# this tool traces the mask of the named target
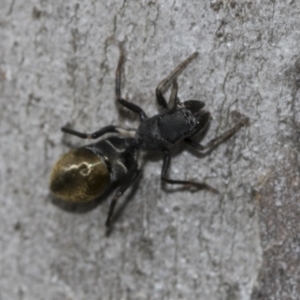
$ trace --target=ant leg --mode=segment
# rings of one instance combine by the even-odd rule
[[[138,106],[134,104],[127,101],[121,97],[121,70],[124,60],[124,52],[121,46],[119,46],[120,50],[120,56],[116,71],[116,84],[115,89],[116,97],[119,103],[124,106],[128,109],[139,115],[141,121],[147,119],[147,116],[143,110]]]
[[[63,127],[62,126],[61,131],[78,137],[84,139],[96,139],[103,135],[107,133],[116,133],[120,134],[124,136],[130,137],[134,137],[135,133],[135,130],[133,129],[124,129],[120,127],[111,125],[104,127],[101,129],[95,132],[90,134],[86,133],[83,133],[69,128]]]
[[[114,210],[119,199],[123,194],[139,177],[141,173],[141,170],[137,169],[132,172],[133,173],[128,175],[129,177],[128,179],[116,192],[113,199],[112,200],[110,205],[108,214],[105,225],[108,227],[110,226]]]
[[[206,189],[212,192],[217,193],[219,191],[214,188],[203,182],[184,181],[180,180],[175,180],[167,178],[167,174],[170,166],[171,157],[170,152],[168,149],[163,149],[163,155],[164,153],[163,161],[163,165],[161,175],[161,179],[165,182],[171,184],[178,184],[183,185],[189,188],[191,187],[195,187],[197,189]]]
[[[179,99],[177,98],[178,88],[178,84],[176,78],[175,78],[173,82],[173,83],[170,96],[169,102],[167,106],[168,106],[168,110],[170,110],[175,109],[178,103],[179,103]]]
[[[184,139],[185,142],[192,147],[200,151],[204,151],[206,150],[208,151],[219,144],[223,142],[227,139],[234,135],[239,129],[247,123],[248,123],[249,119],[247,118],[245,118],[239,122],[232,128],[228,130],[219,136],[215,138],[210,141],[205,145],[202,145],[197,143],[191,139],[189,138]]]
[[[184,68],[189,64],[191,60],[195,58],[198,54],[199,53],[195,52],[185,60],[181,63],[164,79],[159,83],[156,89],[156,96],[158,104],[162,107],[166,109],[169,109],[167,102],[163,95],[163,94],[169,86],[170,83],[176,79]]]

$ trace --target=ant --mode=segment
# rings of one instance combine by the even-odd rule
[[[53,194],[62,200],[79,203],[90,201],[98,197],[115,183],[118,187],[111,202],[105,225],[110,226],[117,201],[128,188],[135,183],[140,176],[141,170],[138,161],[138,155],[140,151],[161,151],[163,155],[163,164],[161,174],[161,180],[169,184],[181,185],[190,188],[205,189],[218,194],[218,191],[204,182],[199,182],[169,179],[168,174],[171,159],[170,148],[176,143],[182,141],[201,152],[207,152],[233,135],[248,122],[248,118],[244,117],[232,128],[210,141],[205,146],[194,141],[192,137],[200,133],[205,133],[211,119],[211,114],[203,109],[206,103],[195,100],[181,102],[177,96],[178,89],[177,78],[183,69],[196,57],[198,53],[194,53],[181,63],[163,80],[159,83],[156,89],[156,99],[163,111],[149,118],[141,107],[122,98],[121,91],[121,70],[124,60],[124,52],[120,45],[120,56],[116,70],[115,89],[116,98],[120,104],[138,115],[141,122],[136,130],[123,128],[112,125],[106,126],[91,134],[79,132],[66,127],[60,128],[64,132],[85,139],[97,139],[106,134],[114,134],[95,143],[72,150],[61,157],[53,168],[50,179],[50,188]],[[170,98],[168,103],[163,94],[172,83]]]

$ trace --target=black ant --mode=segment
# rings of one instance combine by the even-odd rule
[[[137,130],[127,129],[111,125],[105,127],[91,134],[83,133],[64,127],[60,130],[66,133],[85,139],[96,139],[108,133],[115,134],[99,141],[99,142],[75,149],[62,156],[53,168],[50,180],[50,188],[54,195],[63,200],[77,203],[90,201],[100,196],[113,184],[117,183],[118,188],[111,202],[106,222],[106,227],[110,225],[115,207],[119,198],[139,177],[141,171],[138,161],[138,154],[141,150],[152,151],[161,151],[163,155],[163,164],[160,179],[169,184],[175,184],[198,189],[206,189],[217,194],[216,189],[203,182],[199,182],[169,179],[168,174],[171,158],[170,147],[177,143],[182,141],[201,152],[206,152],[233,135],[243,126],[247,123],[248,119],[244,117],[232,128],[204,145],[199,144],[190,138],[200,133],[205,133],[211,119],[210,113],[204,110],[205,102],[194,100],[180,102],[177,96],[178,88],[176,79],[189,62],[197,56],[197,51],[180,64],[163,80],[159,84],[156,89],[156,96],[158,103],[162,109],[160,113],[152,117],[148,118],[142,108],[123,99],[121,95],[121,70],[124,59],[123,51],[120,46],[120,56],[116,72],[115,93],[119,103],[139,116],[141,122]],[[172,83],[170,98],[167,102],[163,94]]]

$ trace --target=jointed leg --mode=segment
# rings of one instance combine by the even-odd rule
[[[107,133],[118,133],[124,136],[129,137],[133,137],[135,133],[135,130],[131,129],[126,129],[116,126],[110,125],[105,127],[95,132],[90,134],[86,133],[83,133],[69,128],[63,127],[60,129],[64,132],[69,134],[74,135],[83,139],[96,139]]]
[[[169,101],[168,106],[168,110],[170,110],[174,108],[176,108],[177,104],[178,104],[179,100],[177,97],[178,89],[178,84],[176,79],[174,79],[172,87]]]
[[[121,70],[124,60],[124,52],[121,46],[122,45],[119,46],[120,50],[120,56],[118,64],[116,71],[116,84],[115,89],[116,97],[119,103],[127,108],[132,111],[138,114],[140,118],[141,121],[145,120],[147,117],[144,111],[138,106],[125,100],[121,97]]]
[[[185,60],[176,67],[166,78],[159,83],[156,89],[156,95],[158,103],[160,106],[167,109],[168,107],[167,102],[163,95],[163,94],[169,86],[169,84],[177,78],[180,73],[187,65],[191,60],[195,58],[198,54],[199,53],[195,52]]]
[[[232,128],[225,132],[224,133],[208,142],[206,145],[202,145],[195,142],[191,139],[190,138],[186,138],[184,141],[191,146],[196,149],[202,152],[203,151],[208,151],[214,147],[221,143],[232,136],[243,126],[248,122],[248,118],[245,118],[239,122]]]
[[[108,214],[105,225],[108,227],[110,226],[114,210],[118,201],[118,200],[129,187],[138,179],[141,172],[141,170],[136,169],[133,173],[128,175],[129,177],[127,181],[117,190],[111,202]]]
[[[161,179],[167,183],[172,184],[178,184],[183,185],[189,188],[192,187],[194,187],[198,189],[206,189],[212,192],[217,193],[219,192],[214,188],[205,183],[204,183],[189,181],[175,180],[167,178],[167,174],[169,169],[171,157],[170,151],[168,149],[164,149],[163,152],[164,155],[163,160],[163,164],[161,176]]]

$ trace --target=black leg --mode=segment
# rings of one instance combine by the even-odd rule
[[[156,89],[156,95],[157,101],[160,107],[161,106],[163,108],[167,109],[168,107],[167,102],[164,96],[163,95],[163,94],[159,88],[158,86]]]
[[[138,106],[125,100],[121,97],[121,71],[124,60],[124,52],[121,46],[122,45],[119,46],[120,50],[120,56],[118,64],[116,71],[116,84],[115,89],[116,97],[119,103],[135,113],[137,113],[139,116],[141,121],[145,120],[147,117],[144,111]]]
[[[136,170],[131,173],[133,174],[128,174],[128,179],[116,192],[113,199],[112,200],[110,205],[108,214],[105,225],[108,227],[110,226],[114,210],[119,199],[123,194],[139,177],[141,173],[141,170],[137,170],[139,169]]]
[[[168,106],[168,110],[170,110],[175,109],[177,105],[179,102],[179,100],[177,96],[178,90],[178,86],[177,81],[178,80],[174,79],[172,87],[169,101]]]
[[[193,187],[194,187],[197,189],[206,189],[212,192],[217,193],[219,192],[214,188],[205,183],[196,182],[190,181],[174,180],[167,178],[167,174],[169,169],[171,157],[170,152],[168,149],[164,149],[163,152],[164,155],[163,160],[163,164],[161,176],[161,179],[167,183],[172,184],[178,184],[183,185],[188,188]]]
[[[163,95],[163,94],[169,86],[171,82],[172,82],[178,77],[181,72],[187,65],[191,60],[195,58],[198,54],[199,53],[195,52],[185,60],[176,67],[166,78],[159,83],[156,89],[156,96],[158,104],[162,107],[166,109],[170,108],[167,106],[167,102]]]
[[[95,132],[90,134],[86,133],[83,133],[69,128],[63,127],[60,129],[64,132],[69,134],[74,135],[83,139],[96,139],[107,133],[116,133],[129,137],[133,137],[135,133],[135,130],[131,129],[123,129],[123,128],[111,125],[104,127],[101,129]]]
[[[208,151],[219,144],[223,142],[227,139],[234,135],[238,130],[248,122],[248,118],[245,118],[239,122],[232,128],[225,132],[224,133],[208,142],[206,145],[202,145],[195,142],[192,139],[188,138],[187,138],[184,140],[187,144],[200,151]]]

